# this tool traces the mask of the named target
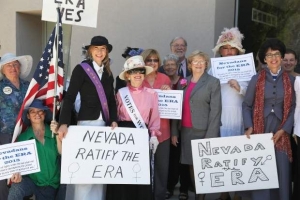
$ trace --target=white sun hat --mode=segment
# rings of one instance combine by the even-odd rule
[[[4,65],[11,62],[18,60],[21,66],[20,67],[20,78],[23,79],[27,78],[27,77],[30,73],[32,67],[33,61],[32,57],[29,55],[17,56],[11,53],[7,53],[2,56],[0,62],[0,72],[2,69],[3,65]],[[1,72],[0,75],[0,80],[2,80],[4,75]]]

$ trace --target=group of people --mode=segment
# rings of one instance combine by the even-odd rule
[[[91,39],[90,45],[84,47],[86,54],[84,60],[74,68],[63,102],[58,121],[51,121],[53,115],[41,100],[35,100],[23,113],[23,121],[29,125],[26,131],[20,134],[17,141],[35,139],[41,168],[41,172],[22,177],[19,173],[12,174],[9,188],[6,181],[0,181],[0,199],[20,199],[34,194],[37,199],[138,200],[150,199],[161,200],[172,198],[176,183],[180,182],[180,192],[178,199],[182,200],[189,199],[188,190],[195,190],[194,170],[191,145],[191,140],[198,139],[235,136],[244,134],[251,139],[251,134],[273,133],[279,182],[279,188],[262,190],[235,192],[233,199],[237,200],[245,196],[254,200],[271,199],[289,200],[292,196],[291,173],[291,163],[294,157],[296,178],[294,178],[294,199],[299,198],[297,193],[300,177],[299,163],[300,147],[292,151],[291,142],[300,143],[300,123],[296,122],[300,111],[296,103],[300,98],[300,80],[294,70],[297,63],[297,56],[294,51],[286,49],[285,45],[278,39],[269,39],[264,42],[258,52],[258,57],[262,65],[258,73],[249,81],[239,81],[232,79],[222,85],[217,78],[213,77],[209,65],[210,58],[207,54],[198,50],[194,51],[186,58],[187,42],[183,37],[175,37],[170,44],[171,53],[165,56],[162,60],[157,50],[128,47],[122,55],[126,59],[122,71],[116,79],[116,88],[114,88],[114,78],[111,70],[109,54],[114,48],[104,36],[96,36]],[[80,98],[77,115],[77,126],[109,126],[113,129],[117,127],[143,128],[149,130],[149,152],[153,158],[151,185],[88,184],[60,185],[60,158],[62,141],[68,132],[68,127],[71,123],[74,106],[80,94]],[[0,145],[10,143],[17,115],[29,84],[23,80],[30,72],[32,61],[30,56],[18,56],[7,54],[0,59],[0,111]],[[158,96],[154,89],[169,90],[183,90],[182,120],[160,119],[158,108]],[[213,50],[215,55],[224,57],[245,54],[242,44],[243,35],[236,27],[230,29],[224,28]],[[232,198],[228,192],[220,193],[218,200],[227,200]],[[205,200],[205,194],[196,194],[194,199]],[[128,104],[128,100],[133,108],[135,113],[131,113]],[[51,131],[57,134],[51,138]]]

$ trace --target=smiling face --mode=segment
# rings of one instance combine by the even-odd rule
[[[206,62],[204,57],[200,56],[195,56],[191,61],[190,66],[192,73],[195,74],[195,73],[202,74],[204,73],[207,67],[207,62]]]
[[[296,67],[297,63],[297,61],[294,54],[290,53],[286,53],[283,60],[283,66],[285,71],[289,72],[293,72],[295,67]]]
[[[272,50],[270,47],[265,54],[265,58],[264,60],[266,63],[268,68],[274,73],[275,73],[280,69],[282,61],[281,54],[279,50]]]
[[[144,68],[137,68],[130,70],[126,72],[126,76],[125,74],[127,80],[131,82],[130,83],[133,87],[137,87],[141,86],[145,77],[146,69]]]
[[[148,56],[145,60],[145,62],[146,66],[150,66],[153,67],[153,72],[156,72],[158,70],[159,64],[159,60],[158,56],[154,55],[152,55]]]
[[[169,60],[167,61],[166,61],[163,67],[166,74],[167,75],[170,77],[175,76],[173,75],[177,75],[178,66],[175,60]]]
[[[45,115],[45,111],[43,110],[41,110],[37,108],[30,108],[28,111],[27,118],[30,120],[31,124],[40,124],[44,123]]]
[[[92,60],[96,62],[99,66],[101,65],[103,61],[106,57],[108,55],[108,51],[106,46],[104,45],[100,46],[90,46],[88,52],[89,50],[89,55],[91,56]]]
[[[20,67],[21,67],[19,62],[17,61],[14,61],[10,62],[2,66],[1,73],[6,76],[9,80],[13,80],[14,79],[19,78],[20,72]]]
[[[180,38],[176,40],[172,43],[170,49],[171,47],[171,52],[179,57],[180,60],[183,60],[185,58],[185,54],[187,49],[187,47],[183,39],[181,38]]]

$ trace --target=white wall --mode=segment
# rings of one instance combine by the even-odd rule
[[[81,48],[83,44],[89,44],[92,37],[96,35],[102,35],[107,37],[109,41],[114,47],[110,55],[113,61],[112,70],[116,77],[121,71],[124,61],[121,55],[127,46],[145,48],[153,48],[157,49],[162,57],[169,53],[169,44],[172,38],[176,36],[182,36],[187,39],[188,45],[187,55],[197,49],[201,50],[213,57],[212,49],[223,27],[232,27],[234,22],[234,4],[235,0],[188,0],[184,1],[174,0],[154,0],[150,1],[142,0],[127,0],[123,1],[113,0],[101,0],[99,4],[97,28],[91,28],[76,26],[72,28],[70,67],[73,69],[75,65],[82,60],[81,53]],[[5,7],[3,0],[0,0],[0,22],[1,26],[0,39],[1,44],[0,55],[9,52],[16,52],[16,20],[15,16],[17,11],[30,11],[41,10],[42,6],[42,0],[28,0],[24,1],[16,0],[5,0]],[[44,47],[29,47],[42,49]]]

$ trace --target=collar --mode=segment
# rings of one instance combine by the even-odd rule
[[[96,72],[100,74],[102,74],[104,69],[104,65],[102,64],[100,67],[95,61],[91,62],[93,63],[93,66]]]
[[[130,91],[134,93],[140,93],[143,89],[144,87],[142,83],[141,86],[137,87],[134,87],[130,85],[130,83],[127,85]]]
[[[275,74],[270,71],[272,70],[269,70],[272,76],[276,76],[280,73],[281,69],[281,66],[280,68],[277,72],[276,74],[275,72]]]

